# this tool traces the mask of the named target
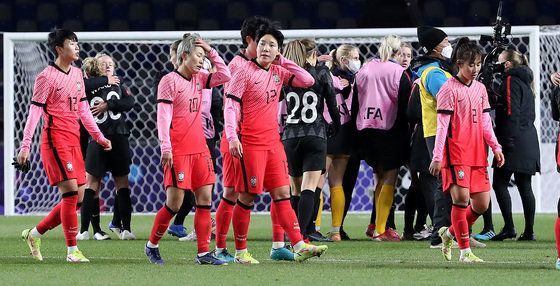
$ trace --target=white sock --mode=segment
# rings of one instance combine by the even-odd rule
[[[247,249],[237,250],[236,248],[235,255],[237,256],[243,253],[248,251]]]
[[[285,246],[285,242],[281,241],[283,242],[272,242],[272,248],[275,249],[283,248]]]
[[[316,226],[315,229],[317,232],[320,232],[320,226]]]
[[[216,247],[215,250],[215,254],[218,255],[216,254],[221,254],[225,248],[220,248]]]
[[[39,233],[36,227],[35,227],[30,231],[33,237],[40,238],[42,237],[42,234]]]
[[[470,248],[464,248],[466,249],[462,249],[460,250],[461,256],[463,256],[468,253],[473,251],[471,251],[471,248]]]
[[[73,252],[74,251],[78,250],[78,247],[76,246],[69,246],[67,251],[68,251],[67,253],[69,254]]]
[[[305,241],[300,241],[294,245],[293,248],[295,252],[299,252],[305,243],[303,242]]]
[[[201,257],[209,253],[210,252],[201,252],[203,253],[198,253],[198,257]]]
[[[340,226],[338,227],[333,227],[335,226],[331,227],[331,232],[339,232],[340,230]]]
[[[146,245],[147,245],[148,248],[158,248],[159,246],[159,244],[154,244],[149,241],[148,241]]]

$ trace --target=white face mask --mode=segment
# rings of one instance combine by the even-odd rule
[[[441,55],[444,57],[448,59],[451,58],[453,50],[452,46],[451,45],[447,45],[449,46],[444,47],[441,52]]]
[[[357,73],[359,70],[361,66],[361,62],[358,60],[349,60],[349,62],[347,66],[348,70],[352,72],[353,73]]]
[[[210,70],[212,66],[212,65],[209,59],[207,58],[205,58],[204,61],[203,65],[203,69],[208,70]]]

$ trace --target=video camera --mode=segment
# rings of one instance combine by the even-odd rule
[[[494,109],[498,104],[498,94],[493,90],[492,85],[495,73],[503,72],[503,64],[497,64],[498,58],[501,52],[507,48],[509,41],[507,37],[511,34],[511,25],[501,18],[502,6],[502,0],[499,3],[496,20],[493,28],[494,32],[492,36],[486,35],[481,35],[480,40],[483,45],[489,42],[491,43],[492,49],[490,53],[486,54],[483,60],[481,71],[476,79],[486,86],[489,98],[490,104]]]

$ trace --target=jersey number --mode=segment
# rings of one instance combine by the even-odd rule
[[[298,94],[294,92],[289,92],[286,96],[288,106],[292,106],[292,101],[294,103],[290,113],[287,118],[286,123],[291,124],[299,124],[300,120],[306,123],[311,123],[315,121],[318,115],[317,109],[316,108],[318,101],[317,95],[313,91],[308,91],[303,94],[302,100],[303,102],[303,107],[301,110],[301,119],[297,117],[296,113],[300,106],[300,100]]]
[[[109,117],[113,120],[117,120],[121,118],[121,113],[114,113],[113,111],[109,110],[100,115],[94,117],[97,124],[100,124],[105,122],[108,118]],[[109,100],[113,98],[120,99],[120,95],[116,92],[114,91],[110,91],[107,95],[107,100]],[[90,107],[94,107],[98,102],[103,102],[104,100],[100,97],[94,97],[91,101],[90,103]]]
[[[477,123],[477,109],[472,109],[472,117],[473,123]]]
[[[277,93],[275,89],[268,91],[266,91],[267,99],[267,104],[269,104],[269,103],[274,101],[274,99],[277,95]]]
[[[69,103],[69,107],[70,111],[77,111],[77,97],[68,97]]]

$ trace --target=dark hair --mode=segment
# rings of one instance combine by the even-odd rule
[[[48,38],[47,45],[51,51],[53,51],[56,56],[58,56],[56,49],[57,45],[59,47],[63,47],[64,45],[64,41],[68,39],[69,40],[77,42],[79,40],[78,39],[75,33],[69,30],[65,29],[54,28],[48,35]]]
[[[469,62],[474,62],[477,57],[482,57],[483,54],[481,48],[475,43],[470,41],[468,37],[463,37],[458,39],[455,47],[452,54],[451,60],[453,64]]]
[[[278,43],[279,50],[283,45],[284,36],[280,30],[276,28],[269,25],[261,25],[257,31],[255,40],[258,42],[263,36],[269,34],[273,36],[276,40]]]
[[[241,38],[243,45],[244,49],[245,48],[249,45],[246,41],[246,37],[249,36],[253,38],[254,41],[256,37],[256,33],[259,28],[264,25],[268,26],[271,25],[271,21],[268,19],[263,17],[257,16],[252,16],[247,18],[246,18],[242,24],[241,29]]]

